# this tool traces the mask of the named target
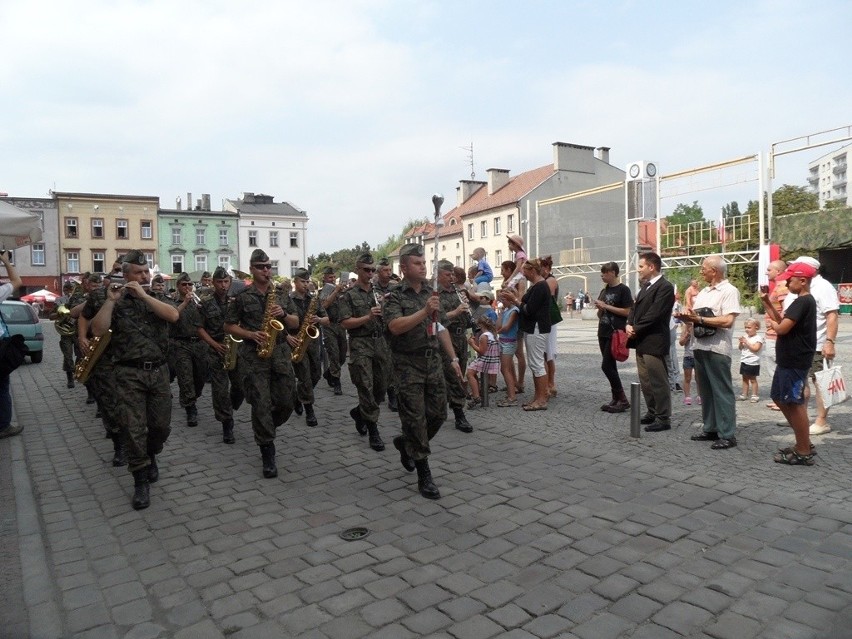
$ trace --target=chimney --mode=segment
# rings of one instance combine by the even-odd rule
[[[176,210],[182,210],[182,202],[180,197],[178,196],[176,199]]]
[[[486,185],[487,182],[470,180],[460,180],[457,189],[457,207],[463,204],[467,201],[481,188]]]
[[[508,169],[502,169],[491,168],[487,169],[487,175],[488,195],[492,195],[496,192],[510,181]]]
[[[243,203],[248,204],[253,204],[255,203],[255,199],[254,194],[253,192],[244,192],[243,191],[241,200],[242,199]]]
[[[553,143],[554,170],[560,171],[563,170],[595,174],[594,161],[594,147],[585,146],[559,142]]]
[[[188,211],[192,210],[192,194],[191,192],[187,192],[187,201],[186,199],[187,205],[187,209]]]
[[[598,147],[597,152],[598,150],[598,158],[605,163],[609,164],[609,155],[610,147]]]
[[[203,211],[210,211],[211,204],[210,201],[210,194],[202,194],[202,202],[201,206]]]

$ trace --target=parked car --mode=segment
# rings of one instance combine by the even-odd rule
[[[32,306],[24,302],[7,300],[0,303],[0,311],[11,335],[19,334],[23,336],[26,344],[29,349],[29,355],[32,363],[38,363],[42,361],[44,336],[38,316]]]

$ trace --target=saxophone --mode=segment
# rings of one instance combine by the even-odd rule
[[[96,364],[111,340],[112,331],[111,329],[101,336],[97,336],[90,340],[88,348],[84,356],[75,364],[74,377],[78,382],[85,384],[88,380]]]
[[[309,305],[303,321],[296,336],[298,343],[292,352],[292,362],[298,363],[303,359],[311,340],[316,340],[319,336],[319,329],[311,321],[315,315],[318,303],[318,295],[311,296]]]
[[[243,340],[234,338],[231,334],[226,334],[224,340],[226,351],[223,357],[223,370],[230,371],[235,369],[237,364],[238,346]]]
[[[262,330],[267,337],[263,345],[259,345],[257,349],[257,355],[262,359],[267,359],[271,357],[276,344],[278,335],[284,328],[283,324],[272,316],[272,307],[277,305],[276,293],[274,284],[270,283],[268,291],[266,295],[266,303],[263,321]]]

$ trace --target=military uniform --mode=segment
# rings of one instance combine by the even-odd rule
[[[385,358],[389,365],[385,367],[385,384],[388,400],[388,407],[392,412],[397,412],[398,408],[396,394],[397,383],[395,375],[394,368],[390,363],[392,361],[390,349],[387,336],[383,330],[381,341],[377,343],[377,347],[381,349]],[[379,282],[377,277],[373,281],[373,287],[380,295],[383,304],[387,299],[391,291],[397,287],[398,283],[391,279],[386,286],[382,286]],[[383,259],[380,265],[384,263]]]
[[[345,330],[339,325],[340,319],[340,312],[339,307],[340,293],[325,309],[326,313],[329,318],[329,325],[322,327],[323,342],[328,362],[327,379],[337,395],[343,394],[340,387],[340,379],[341,369],[346,360],[348,347]],[[321,307],[331,294],[333,294],[334,286],[325,285],[318,293]],[[333,269],[326,268],[323,275],[333,274]],[[346,286],[347,282],[341,282],[342,286]]]
[[[390,366],[381,317],[373,317],[365,323],[359,326],[347,329],[349,338],[349,370],[350,376],[358,391],[359,404],[349,412],[360,435],[369,433],[371,448],[378,451],[384,450],[385,446],[379,434],[377,424],[380,412],[379,405],[386,393],[387,375],[386,371]],[[372,317],[373,309],[377,306],[376,295],[382,295],[370,284],[368,290],[364,290],[359,283],[342,295],[339,306],[341,322],[353,318]],[[373,264],[372,256],[363,255],[358,260],[357,267]]]
[[[446,315],[458,308],[462,302],[455,288],[451,288],[439,290],[439,297],[442,311],[447,320],[445,327],[449,333],[454,352],[459,364],[460,370],[465,373],[468,355],[467,331],[471,315],[467,312],[458,314],[451,319]],[[452,364],[452,358],[442,350],[442,360],[449,404],[454,414],[456,428],[463,432],[472,432],[472,427],[466,418],[464,411],[466,396],[465,388],[455,374]],[[438,265],[438,270],[452,272],[454,268],[453,264],[446,260],[441,260]]]
[[[322,376],[319,339],[312,340],[306,337],[309,341],[305,355],[300,362],[292,362],[297,381],[297,401],[306,406],[312,406],[315,400],[314,389]],[[291,292],[290,299],[298,315],[300,328],[303,323],[309,307],[312,296],[302,298],[296,297]],[[328,316],[319,301],[316,306],[315,316],[320,318]],[[299,328],[289,331],[290,334],[296,336],[299,332]]]
[[[197,331],[203,323],[199,308],[195,301],[191,299],[182,309],[178,306],[180,316],[178,322],[171,324],[169,329],[170,339],[170,366],[174,372],[178,382],[180,404],[186,411],[188,427],[198,426],[196,400],[202,393],[207,376],[207,346],[201,341]],[[187,273],[179,276],[177,280],[178,288],[184,282],[192,283]],[[192,290],[184,294],[191,297]]]
[[[73,376],[75,368],[77,321],[69,316],[61,317],[55,316],[57,331],[61,326],[60,339],[60,348],[63,358],[62,370],[66,373],[67,383],[67,388],[74,388],[74,381]],[[58,297],[55,303],[57,308],[64,306],[69,310],[74,307],[71,304],[71,295]]]

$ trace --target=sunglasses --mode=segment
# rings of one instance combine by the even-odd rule
[[[273,267],[272,266],[271,264],[255,264],[251,266],[258,270],[269,270]]]
[[[363,271],[368,272],[375,272],[376,270],[376,268],[368,267],[361,267]]]

